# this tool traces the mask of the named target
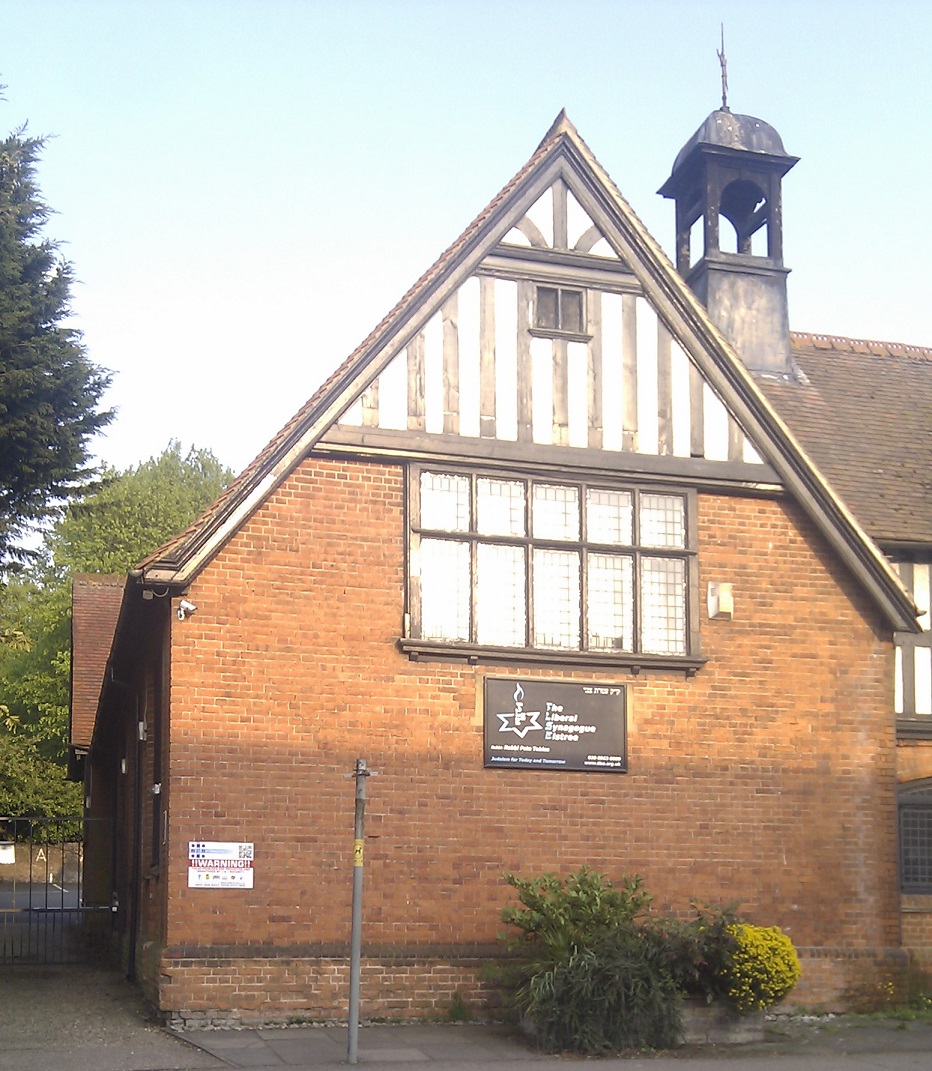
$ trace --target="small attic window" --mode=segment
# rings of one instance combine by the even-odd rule
[[[538,286],[536,293],[536,301],[534,326],[539,331],[583,335],[585,328],[583,291],[574,289]]]

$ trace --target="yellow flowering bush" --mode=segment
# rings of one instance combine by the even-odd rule
[[[793,943],[778,927],[762,927],[741,923],[727,926],[727,931],[736,943],[725,972],[728,998],[740,1012],[747,1012],[762,1009],[780,1000],[793,989],[800,976],[801,969]]]

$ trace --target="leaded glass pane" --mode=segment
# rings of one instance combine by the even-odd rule
[[[634,647],[634,599],[633,560],[627,556],[594,554],[590,553],[587,560],[587,620],[588,624],[587,645],[592,650],[632,651]]]
[[[640,496],[639,508],[640,542],[642,546],[673,548],[681,549],[686,547],[685,506],[682,496],[645,493]]]
[[[932,888],[932,807],[909,806],[900,809],[900,819],[901,882],[904,890]]]
[[[590,488],[586,494],[587,540],[591,543],[629,545],[633,544],[633,495],[629,492]]]
[[[560,328],[565,331],[583,333],[583,296],[582,291],[560,290]]]
[[[465,542],[424,538],[420,543],[421,615],[421,638],[439,640],[466,641],[470,639],[469,625],[470,615],[470,582],[469,545]]]
[[[535,484],[533,489],[532,522],[533,537],[544,539],[566,539],[576,541],[580,540],[579,489],[573,486]]]
[[[535,549],[533,557],[534,575],[533,585],[534,607],[534,645],[540,647],[569,648],[578,649],[580,644],[580,560],[577,552],[542,549]]]
[[[498,646],[521,647],[527,645],[526,622],[527,613],[525,553],[523,548],[480,543],[477,547],[477,641],[481,644]]]
[[[680,559],[644,556],[641,560],[641,648],[643,652],[666,655],[682,655],[686,653],[686,563]]]
[[[421,472],[420,489],[420,527],[439,531],[460,532],[469,531],[470,512],[469,499],[469,480],[468,476],[429,472]]]
[[[558,292],[555,288],[537,287],[536,327],[546,329],[557,329],[559,325],[558,300]]]
[[[523,537],[526,533],[525,508],[525,484],[519,481],[479,478],[477,489],[477,527],[479,534]]]

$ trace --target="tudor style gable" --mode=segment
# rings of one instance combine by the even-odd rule
[[[522,203],[502,216],[485,240],[487,251],[458,286],[432,293],[415,324],[416,330],[394,356],[322,435],[321,445],[531,462],[659,475],[778,485],[778,478],[688,350],[698,348],[695,338],[685,342],[658,311],[658,290],[618,252],[631,242],[603,217],[597,224],[573,191],[585,192],[581,177],[563,159],[559,174],[525,210]]]
[[[787,494],[802,507],[894,628],[916,630],[914,607],[890,565],[833,492],[768,403],[753,378],[562,112],[534,155],[200,520],[139,565],[138,581],[181,591],[276,487],[311,453],[407,459],[409,464],[411,574],[417,576],[418,539],[451,537],[459,527],[426,525],[416,509],[434,475],[443,486],[467,478],[469,517],[458,517],[469,551],[470,632],[455,626],[457,644],[482,647],[477,607],[478,562],[489,534],[495,546],[521,546],[526,569],[513,565],[514,597],[523,607],[526,646],[549,646],[534,640],[535,555],[554,564],[551,553],[572,542],[571,557],[562,559],[565,607],[579,599],[579,650],[607,639],[586,617],[585,602],[594,586],[584,563],[607,549],[632,561],[630,618],[637,619],[648,596],[675,604],[676,642],[648,653],[641,627],[634,625],[632,658],[644,653],[696,663],[695,511],[688,496],[701,487]],[[476,502],[491,483],[518,472],[525,513],[522,530],[485,533]],[[559,537],[537,536],[534,504],[550,495],[575,503],[576,515]],[[616,519],[617,541],[592,540],[587,502],[604,491],[617,492]],[[677,517],[660,547],[644,538],[654,506],[640,492],[660,493],[659,511]],[[648,579],[658,560],[677,573],[673,594]],[[607,641],[625,648],[616,623]],[[574,626],[558,643],[577,643]],[[424,639],[422,620],[408,639]],[[408,593],[417,614],[418,592]]]

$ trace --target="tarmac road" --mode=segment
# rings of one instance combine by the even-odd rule
[[[345,1067],[347,1028],[306,1026],[248,1030],[193,1030],[180,1035],[163,1028],[153,1019],[139,993],[117,973],[88,967],[12,967],[0,967],[0,1071],[190,1071],[235,1067],[289,1067],[294,1071],[325,1071]],[[766,1042],[745,1046],[683,1048],[671,1053],[606,1058],[595,1061],[599,1071],[707,1071],[724,1066],[735,1071],[932,1071],[932,1024],[840,1017],[828,1020],[777,1019],[769,1028]],[[515,1064],[525,1064],[524,1071],[568,1071],[567,1065],[584,1062],[579,1058],[542,1056],[515,1030],[495,1024],[427,1024],[362,1026],[359,1033],[359,1061],[370,1071],[448,1071],[519,1071]]]

